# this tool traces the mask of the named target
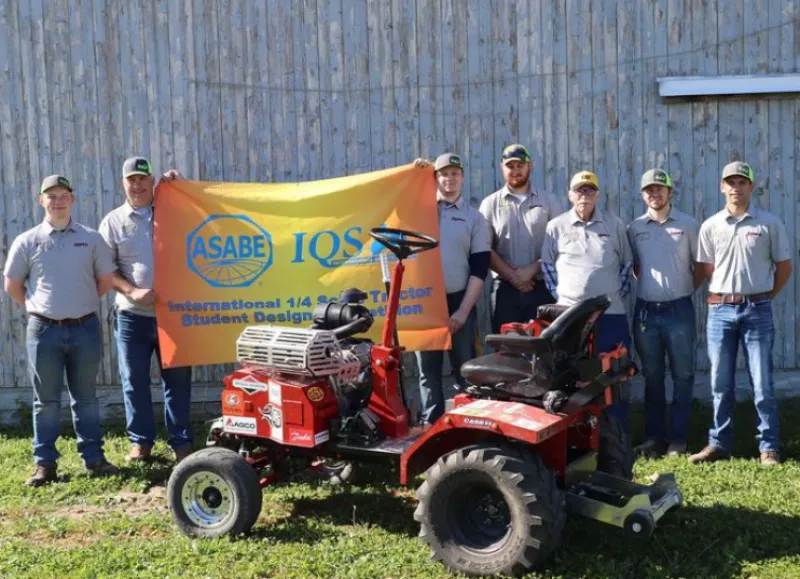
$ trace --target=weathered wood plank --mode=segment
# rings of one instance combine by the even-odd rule
[[[491,84],[486,78],[492,74],[493,64],[491,60],[491,19],[488,4],[469,4],[467,11],[467,52],[469,129],[469,140],[463,154],[466,160],[465,183],[465,192],[469,192],[471,205],[478,207],[482,199],[494,190],[499,180],[499,151],[494,149],[493,135],[495,122],[492,103],[493,93]]]
[[[346,153],[344,145],[344,121],[345,117],[343,55],[342,0],[318,0],[320,88],[320,100],[322,137],[321,148],[321,177],[327,178],[344,175],[346,170]]]
[[[416,19],[420,29],[417,35],[417,44],[416,48],[418,65],[419,115],[420,148],[419,155],[426,158],[434,158],[446,148],[444,144],[444,115],[441,83],[442,71],[442,51],[440,3],[436,0],[418,0]],[[447,121],[453,121],[452,111],[448,111]]]
[[[393,74],[394,46],[392,42],[392,7],[390,2],[369,2],[367,8],[367,16],[369,55],[369,68],[370,86],[377,87],[370,92],[370,139],[372,155],[371,169],[376,170],[396,165],[397,153],[395,142],[397,127]]]
[[[643,138],[640,121],[643,117],[642,102],[642,90],[646,90],[640,78],[643,73],[641,29],[639,25],[641,18],[641,3],[618,3],[617,8],[617,45],[621,48],[617,53],[617,112],[619,120],[618,161],[618,170],[620,186],[619,215],[625,222],[629,222],[641,213],[643,205],[640,197],[637,193],[640,175],[643,171]]]
[[[125,156],[138,155],[151,156],[150,148],[151,144],[147,92],[147,73],[141,9],[137,3],[120,4],[119,17],[119,30],[121,69],[123,146]]]
[[[295,71],[293,65],[292,53],[294,46],[291,27],[286,26],[291,17],[291,3],[275,2],[268,5],[267,32],[266,36],[269,77],[269,84],[275,87],[271,91],[269,126],[271,132],[273,180],[285,182],[296,180],[297,166],[296,143],[294,137],[296,129],[296,118],[294,108],[294,99],[291,92],[294,85]],[[341,44],[341,10],[340,6],[331,12],[329,25],[334,29],[339,30],[340,40],[336,43],[327,47],[328,53],[334,58],[338,59],[338,72],[332,73],[331,87],[339,91],[344,88],[343,83]],[[341,104],[335,110],[335,126],[343,121],[344,105],[343,95],[338,94],[337,99]],[[340,151],[344,149],[335,132],[333,138],[335,142],[329,144]],[[344,163],[342,158],[339,171],[344,171]],[[334,149],[334,159],[339,159],[338,155]]]
[[[519,82],[516,76],[520,74],[520,54],[518,48],[516,3],[508,2],[492,2],[490,6],[491,30],[491,40],[485,48],[489,55],[492,78],[493,119],[491,120],[494,137],[492,147],[493,154],[496,158],[506,145],[525,141],[525,146],[530,146],[520,133],[519,110]]]
[[[248,164],[247,179],[253,182],[268,182],[273,180],[272,147],[272,139],[268,124],[270,120],[270,100],[272,95],[269,89],[271,82],[268,71],[267,44],[267,19],[266,4],[259,2],[248,2],[246,16],[247,23],[246,42],[247,64],[245,74],[245,81],[247,86],[246,113],[247,130],[245,135],[248,145]],[[307,0],[303,12],[305,18],[309,18],[309,3],[316,5],[315,0]],[[311,152],[307,151],[300,163],[312,163]],[[316,53],[316,37],[312,46],[312,52],[306,44],[306,53]],[[316,75],[316,66],[311,73]]]
[[[515,31],[516,37],[516,57],[517,61],[516,72],[519,76],[518,87],[518,141],[526,145],[531,155],[532,163],[532,181],[538,189],[545,188],[544,179],[545,158],[544,128],[543,78],[542,73],[541,3],[537,2],[516,3]]]
[[[604,206],[609,212],[620,216],[622,197],[637,194],[630,184],[620,179],[618,142],[619,138],[619,114],[617,106],[617,60],[618,56],[617,43],[617,10],[615,5],[594,2],[590,11],[591,38],[591,63],[592,71],[589,91],[592,96],[594,114],[592,134],[593,148],[593,159],[591,164],[599,178],[605,200]]]
[[[594,166],[593,140],[592,135],[594,118],[598,104],[592,91],[592,38],[591,3],[587,0],[567,0],[567,62],[567,114],[568,152],[567,165],[569,174],[585,169],[595,172],[600,168]],[[601,191],[606,191],[607,183],[600,181]]]
[[[557,195],[566,197],[570,174],[578,169],[569,166],[569,158],[568,145],[570,134],[568,130],[568,116],[567,63],[568,59],[567,48],[567,7],[566,0],[555,0],[542,3],[542,41],[547,50],[543,51],[544,99],[545,150],[549,153],[545,160],[545,187]]]
[[[694,133],[692,125],[692,103],[676,103],[668,105],[666,115],[668,135],[668,142],[665,147],[667,154],[667,165],[675,186],[676,195],[673,204],[682,211],[691,214],[693,201],[692,153],[694,149]],[[667,7],[668,53],[667,68],[666,73],[668,77],[684,74],[691,68],[692,40],[691,26],[685,26],[684,22],[691,21],[691,0],[669,0]]]
[[[370,100],[369,81],[369,58],[367,34],[367,0],[352,0],[343,3],[343,53],[346,59],[343,65],[344,79],[345,123],[344,146],[346,150],[346,175],[367,172],[371,169],[370,148],[370,118],[365,113],[368,108]],[[425,81],[420,77],[420,83]]]
[[[397,165],[406,163],[421,155],[419,128],[419,95],[417,87],[418,62],[417,55],[417,43],[416,0],[392,0],[391,18],[392,28],[391,41],[393,45],[394,62],[392,68],[396,110],[397,130],[394,139],[397,150],[395,160]]]
[[[169,40],[169,86],[170,92],[173,145],[174,149],[172,165],[189,178],[199,178],[198,149],[198,128],[196,98],[196,75],[194,56],[194,22],[191,4],[182,0],[169,0],[167,33]]]

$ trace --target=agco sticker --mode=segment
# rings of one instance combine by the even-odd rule
[[[241,399],[239,395],[235,393],[228,393],[225,398],[225,402],[227,405],[235,407],[239,405],[241,401]]]
[[[308,398],[311,402],[319,402],[324,399],[325,394],[323,389],[319,387],[316,386],[309,388],[306,394]]]

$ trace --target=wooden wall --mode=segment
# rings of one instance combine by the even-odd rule
[[[190,177],[207,180],[299,181],[333,177],[393,166],[453,149],[467,161],[466,191],[473,205],[500,186],[498,155],[505,144],[521,141],[532,149],[535,185],[565,195],[569,174],[587,167],[599,174],[606,206],[628,221],[643,210],[637,192],[639,175],[652,165],[668,168],[677,184],[678,207],[702,220],[720,209],[719,171],[728,160],[745,159],[756,168],[760,205],[782,216],[795,245],[800,224],[797,177],[800,173],[800,98],[666,102],[657,95],[657,76],[796,72],[800,63],[800,7],[792,0],[545,0],[510,1],[414,0],[128,0],[0,0],[0,263],[15,236],[42,218],[34,194],[43,175],[62,171],[78,188],[77,218],[92,227],[123,199],[120,171],[123,159],[132,154],[146,154],[160,170],[174,166]],[[0,387],[26,386],[23,312],[0,291]],[[775,367],[798,369],[800,275],[795,275],[776,305]],[[106,350],[100,382],[117,384],[116,363],[106,327]],[[699,367],[707,367],[702,304],[697,306],[700,323]],[[198,368],[197,380],[214,381],[225,369]]]

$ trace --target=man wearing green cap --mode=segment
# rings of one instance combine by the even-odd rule
[[[440,248],[447,303],[450,316],[449,327],[452,337],[452,346],[449,352],[450,361],[458,388],[466,385],[460,373],[461,364],[475,357],[474,345],[477,322],[475,304],[481,293],[489,266],[490,252],[489,229],[482,215],[462,197],[463,173],[463,164],[460,156],[453,153],[445,153],[436,158],[433,166],[437,187],[437,203],[440,233]],[[443,351],[422,351],[415,353],[418,365],[423,421],[432,425],[444,412],[444,396],[442,380]],[[423,168],[430,167],[430,163],[422,159],[416,159],[415,166]]]
[[[493,285],[492,304],[492,330],[499,333],[501,324],[509,322],[524,322],[536,317],[538,306],[554,302],[543,281],[540,258],[547,222],[565,211],[565,207],[555,196],[536,189],[530,182],[532,166],[531,158],[526,148],[518,143],[506,146],[501,155],[502,172],[505,184],[502,188],[485,198],[479,208],[491,228],[492,238],[491,268],[497,276]]]
[[[43,222],[18,236],[11,245],[4,271],[4,288],[11,298],[27,310],[28,316],[26,344],[28,369],[33,390],[33,451],[36,468],[26,485],[38,487],[56,480],[59,454],[55,445],[60,432],[61,392],[65,373],[78,451],[91,476],[119,475],[119,470],[107,461],[104,454],[96,387],[97,370],[102,356],[102,330],[97,315],[100,305],[99,297],[109,289],[114,266],[109,252],[97,232],[73,220],[70,213],[75,199],[70,181],[59,174],[44,178],[40,188],[39,202],[46,212]]]
[[[634,273],[638,281],[638,291],[633,322],[633,339],[640,358],[645,382],[645,441],[635,449],[640,455],[683,454],[686,449],[686,441],[693,396],[695,347],[695,316],[691,296],[703,281],[702,268],[696,266],[699,225],[695,219],[675,209],[671,203],[674,195],[672,181],[668,173],[662,169],[650,169],[642,175],[640,191],[647,211],[629,225],[627,230],[634,258]],[[665,423],[665,354],[669,360],[673,391],[669,415],[669,429]]]
[[[707,446],[689,458],[690,463],[710,462],[730,458],[733,441],[733,413],[735,401],[735,379],[737,351],[741,343],[744,350],[758,418],[758,437],[761,465],[772,466],[779,463],[778,405],[774,389],[772,370],[772,351],[774,336],[771,302],[780,292],[791,276],[791,250],[785,226],[777,217],[753,205],[754,172],[748,163],[734,162],[725,166],[722,173],[721,190],[726,200],[726,207],[703,223],[700,230],[697,262],[702,264],[709,283],[707,333],[708,352],[711,364],[710,380],[713,399],[713,421]]]
[[[122,181],[126,202],[109,213],[101,222],[99,230],[111,251],[118,270],[112,278],[116,292],[115,307],[115,334],[126,416],[126,425],[131,448],[126,460],[130,462],[147,462],[157,435],[152,401],[150,368],[153,353],[160,359],[155,314],[153,231],[154,178],[150,162],[144,157],[131,157],[124,161]],[[192,452],[192,435],[190,427],[191,387],[191,367],[161,368],[161,380],[164,393],[164,417],[169,437],[168,441],[178,462]],[[164,178],[175,178],[179,175],[173,170],[165,173]]]

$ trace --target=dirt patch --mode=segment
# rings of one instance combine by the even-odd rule
[[[166,502],[166,486],[154,486],[144,492],[122,491],[114,494],[98,497],[98,501],[103,504],[81,504],[65,506],[49,512],[49,516],[62,517],[72,520],[78,520],[92,516],[105,515],[117,512],[123,513],[127,516],[132,517],[144,516],[154,513],[161,513],[166,514],[168,510]]]

